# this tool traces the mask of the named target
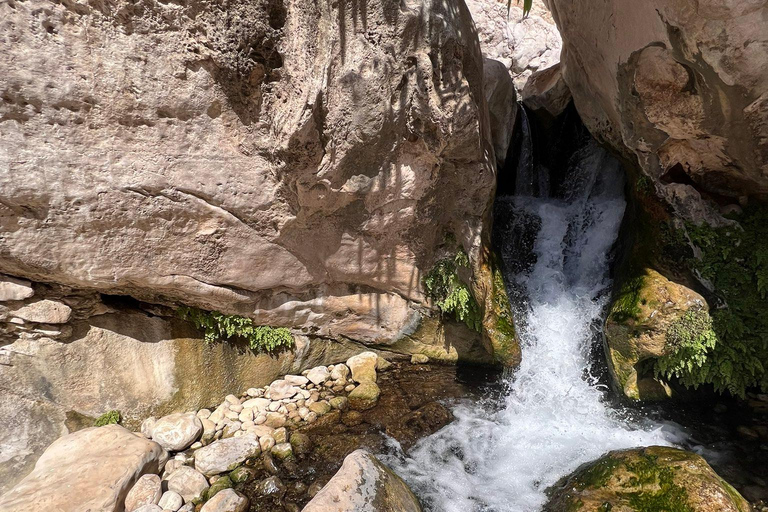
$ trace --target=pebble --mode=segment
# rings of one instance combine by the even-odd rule
[[[286,422],[286,418],[284,415],[277,412],[269,412],[266,416],[266,420],[264,424],[274,428],[278,428],[284,426]]]
[[[250,397],[259,397],[263,395],[263,390],[258,388],[250,388],[246,391],[246,395]]]
[[[260,445],[262,452],[268,452],[276,443],[275,439],[270,435],[266,435],[259,438]]]
[[[282,481],[277,476],[272,476],[260,482],[257,487],[259,494],[263,496],[275,496],[280,498],[286,493],[286,488]]]
[[[189,502],[200,497],[209,486],[207,479],[198,471],[188,466],[181,466],[168,477],[166,485],[168,489],[181,495],[185,502]]]
[[[312,369],[308,372],[307,377],[312,383],[316,385],[320,385],[330,378],[330,372],[326,366],[319,366]]]
[[[178,511],[184,503],[181,495],[176,492],[170,490],[163,493],[158,504],[162,509],[167,510],[174,512]]]
[[[162,496],[162,483],[159,475],[147,474],[140,477],[128,493],[125,499],[125,507],[127,511],[132,511],[144,505],[153,504],[157,504]]]
[[[276,458],[280,460],[287,460],[293,457],[293,451],[290,443],[284,442],[277,444],[271,448],[271,454]]]
[[[284,378],[285,381],[293,385],[298,386],[302,386],[306,385],[309,381],[308,377],[293,375],[286,375]]]
[[[288,437],[287,430],[283,427],[279,428],[277,428],[273,433],[273,437],[277,444],[278,443],[284,443],[287,441]]]

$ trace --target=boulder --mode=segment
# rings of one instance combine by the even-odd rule
[[[347,456],[341,468],[304,508],[302,512],[358,512],[365,511],[388,512],[420,512],[421,508],[417,499],[402,479],[365,450],[359,449]]]
[[[708,305],[702,296],[689,288],[669,280],[653,269],[645,269],[639,274],[626,281],[613,304],[605,325],[605,343],[610,372],[617,386],[628,398],[646,400],[670,397],[671,390],[665,382],[654,377],[653,372],[637,373],[647,363],[672,354],[702,337],[712,333]]]
[[[550,489],[551,499],[544,509],[545,512],[561,512],[567,510],[577,510],[585,512],[599,512],[607,510],[619,510],[629,512],[641,512],[647,510],[677,510],[693,512],[746,512],[751,510],[749,503],[731,486],[717,475],[702,457],[693,453],[673,448],[654,446],[645,448],[616,451],[583,466]]]
[[[500,172],[503,167],[511,140],[516,120],[518,106],[514,83],[504,64],[496,60],[484,58],[484,93],[488,104],[491,133],[497,168]]]
[[[741,196],[765,196],[768,190],[768,77],[766,72],[764,47],[768,44],[768,32],[765,27],[768,5],[764,2],[718,2],[702,0],[692,4],[687,0],[659,0],[652,2],[629,2],[610,0],[597,4],[588,0],[551,0],[549,4],[563,38],[562,56],[564,75],[581,118],[593,134],[639,164],[660,194],[673,208],[677,208],[669,185],[679,184],[732,201]]]
[[[380,389],[375,382],[365,381],[355,388],[348,396],[349,406],[356,410],[366,410],[375,406],[378,400],[380,393]]]
[[[313,368],[307,373],[307,377],[313,384],[317,385],[321,385],[330,378],[330,372],[326,366],[320,366]]]
[[[224,489],[209,500],[202,507],[201,512],[246,512],[248,505],[248,499],[244,496],[231,489]]]
[[[205,476],[196,470],[188,466],[181,466],[170,474],[167,480],[167,486],[168,490],[173,491],[181,495],[186,503],[200,497],[205,490],[210,486]]]
[[[350,368],[352,379],[356,382],[360,383],[365,382],[376,382],[377,378],[376,369],[376,364],[378,356],[372,352],[364,352],[348,359],[346,365]]]
[[[11,312],[11,316],[30,322],[50,324],[62,324],[67,322],[70,318],[72,310],[69,306],[61,302],[47,299],[43,299],[26,305],[18,309]]]
[[[250,433],[246,433],[241,436],[218,440],[195,451],[195,468],[204,475],[210,476],[234,470],[239,465],[249,458],[257,456],[260,452],[259,438],[255,435]]]
[[[548,68],[534,72],[527,82],[521,94],[524,105],[532,110],[543,110],[553,117],[558,117],[566,108],[572,99],[571,94],[562,74],[561,64],[558,63]]]
[[[10,276],[0,276],[0,302],[11,301],[18,301],[26,299],[34,295],[34,290],[32,287],[31,282],[23,279],[17,279]]]
[[[124,506],[126,511],[130,512],[144,505],[151,504],[158,504],[162,494],[162,483],[160,477],[155,474],[146,474],[141,476],[128,493],[126,497]]]
[[[32,510],[92,511],[117,511],[122,510],[129,491],[144,473],[158,473],[168,456],[159,444],[137,436],[119,425],[108,425],[101,427],[93,427],[63,436],[50,445],[37,462],[33,471],[18,484],[0,498],[0,509],[4,512],[28,512]]]
[[[203,426],[201,421],[195,413],[177,413],[165,416],[156,421],[152,429],[152,439],[169,451],[182,451],[189,447],[200,437],[203,432]]]

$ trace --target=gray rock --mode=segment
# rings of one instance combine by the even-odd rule
[[[181,451],[187,448],[199,438],[203,431],[203,426],[201,420],[193,413],[175,413],[159,419],[155,424],[152,430],[152,439],[157,442],[167,450],[172,451]]]
[[[21,279],[17,279],[12,277],[2,275],[4,276],[0,276],[0,302],[5,301],[17,301],[26,299],[34,295],[34,291],[29,281]]]
[[[174,491],[171,490],[164,492],[158,504],[163,510],[169,510],[175,512],[180,509],[184,502],[182,496],[178,493]]]
[[[168,490],[174,491],[181,495],[184,501],[188,502],[200,497],[203,492],[209,487],[208,481],[203,474],[188,466],[181,466],[168,477],[167,482]]]
[[[420,512],[421,508],[417,499],[402,479],[381,463],[372,455],[364,450],[357,450],[346,457],[341,468],[305,507],[302,512],[359,512],[363,510],[375,510],[369,504],[376,503],[375,512]]]
[[[231,489],[224,489],[216,494],[216,495],[203,505],[201,512],[246,512],[248,505],[248,499],[235,491]]]
[[[214,475],[233,470],[247,459],[256,456],[260,453],[259,437],[251,433],[247,433],[241,436],[218,440],[200,449],[195,452],[195,468],[206,476]]]
[[[128,493],[124,504],[126,512],[130,512],[144,505],[151,504],[157,504],[162,496],[162,483],[160,477],[155,474],[147,474],[140,477]]]
[[[62,437],[53,443],[38,460],[34,470],[12,489],[0,498],[0,509],[4,512],[24,512],[48,510],[84,511],[89,510],[118,510],[123,507],[123,500],[139,477],[146,473],[156,473],[168,456],[159,444],[137,436],[119,425],[108,425],[101,427],[91,427]]]
[[[43,299],[26,305],[10,313],[14,316],[29,322],[52,324],[61,324],[65,323],[69,320],[72,311],[70,307],[61,302],[47,299]]]

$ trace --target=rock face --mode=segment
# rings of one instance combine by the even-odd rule
[[[0,66],[0,125],[1,270],[16,276],[157,302],[172,301],[254,318],[258,324],[306,329],[323,336],[345,336],[364,343],[387,344],[416,329],[425,303],[420,278],[432,265],[436,248],[451,234],[478,265],[485,265],[483,251],[495,181],[482,77],[482,61],[469,12],[461,1],[387,2],[360,9],[286,1],[259,3],[240,1],[226,5],[189,0],[175,8],[153,1],[137,10],[129,1],[98,8],[84,2],[62,4],[47,0],[0,6],[3,32],[16,34],[0,43],[5,58]],[[480,290],[489,287],[481,274],[472,283]]]
[[[764,29],[768,6],[764,1],[730,2],[675,0],[656,0],[652,2],[625,2],[617,0],[596,3],[585,0],[550,0],[549,4],[564,40],[562,59],[565,79],[569,86],[579,113],[591,132],[638,162],[646,174],[653,179],[659,192],[675,207],[680,202],[676,188],[684,187],[696,194],[712,194],[734,198],[752,195],[764,197],[768,191],[768,68],[765,64],[765,48],[768,43],[768,32]]]
[[[606,510],[619,510],[629,512],[641,512],[647,510],[685,510],[693,512],[749,512],[751,508],[748,502],[732,487],[715,473],[703,458],[690,452],[666,447],[650,447],[648,448],[612,452],[604,457],[581,468],[558,484],[555,488],[550,501],[545,508],[545,512],[561,512],[567,510],[577,510],[585,512],[598,512]]]
[[[634,399],[648,399],[661,398],[669,395],[670,389],[664,382],[656,379],[652,375],[638,376],[638,369],[641,364],[672,354],[677,350],[683,348],[687,339],[703,336],[710,327],[707,301],[701,295],[682,285],[669,280],[654,270],[646,269],[642,274],[629,280],[622,289],[606,321],[605,336],[609,368],[618,388],[628,397]]]
[[[562,74],[562,68],[559,62],[551,67],[546,69],[537,71],[533,73],[527,82],[522,92],[522,99],[525,106],[533,110],[544,110],[552,117],[557,117],[564,111],[572,99],[571,94]]]
[[[127,493],[143,473],[157,473],[167,457],[166,453],[157,443],[138,437],[117,424],[102,427],[90,428],[63,437],[54,442],[39,459],[33,471],[16,486],[0,498],[0,510],[7,512],[27,512],[31,510],[90,511],[121,511]]]
[[[477,28],[482,52],[484,57],[502,62],[509,72],[518,91],[522,91],[528,79],[534,71],[546,69],[559,62],[562,43],[559,33],[545,2],[533,2],[531,12],[527,17],[523,18],[522,1],[512,0],[508,13],[507,2],[502,0],[467,0],[467,5]]]
[[[514,129],[518,109],[516,92],[514,84],[504,64],[496,60],[484,58],[484,84],[486,100],[488,104],[491,131],[497,168],[502,170]]]
[[[336,474],[304,508],[302,512],[420,512],[421,508],[416,498],[406,484],[401,479],[369,453],[364,450],[357,450],[346,457],[341,468]]]

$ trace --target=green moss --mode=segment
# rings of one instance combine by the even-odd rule
[[[744,397],[747,388],[758,387],[768,392],[768,376],[765,371],[768,366],[768,297],[768,209],[764,206],[749,207],[738,219],[739,225],[714,228],[706,225],[686,227],[688,236],[693,244],[700,249],[701,258],[688,258],[688,266],[713,285],[716,298],[712,301],[719,306],[711,313],[713,330],[718,342],[707,352],[704,361],[684,374],[683,384],[693,387],[703,384],[713,384],[716,390]]]
[[[655,456],[645,454],[631,462],[625,463],[625,468],[633,475],[624,486],[639,487],[643,490],[623,493],[631,506],[638,512],[694,512],[688,503],[688,497],[686,489],[674,483],[674,470],[669,467],[659,465]]]
[[[605,486],[609,481],[615,470],[620,465],[621,461],[610,456],[606,456],[586,469],[578,476],[577,485],[578,489],[597,488]]]
[[[206,343],[212,343],[219,340],[228,340],[234,338],[242,338],[246,340],[250,348],[257,351],[271,353],[290,348],[294,345],[293,336],[287,328],[275,328],[267,326],[257,326],[251,319],[234,315],[226,315],[219,312],[212,312],[186,307],[180,307],[177,311],[178,315],[185,320],[192,322],[197,328],[204,331],[204,338]]]
[[[640,313],[640,293],[643,287],[644,279],[644,275],[637,275],[626,280],[621,289],[612,307],[611,314],[612,320],[618,323],[624,323],[630,320],[637,320]]]
[[[119,424],[122,418],[121,413],[117,410],[112,410],[98,417],[95,422],[95,426],[99,427],[111,424]]]
[[[674,352],[657,359],[654,364],[654,371],[657,376],[662,376],[666,378],[676,377],[679,382],[687,386],[696,386],[700,384],[700,370],[707,360],[708,355],[717,345],[717,336],[712,327],[712,321],[708,313],[702,309],[691,309],[669,326],[665,334],[667,345],[673,347]]]
[[[471,329],[480,332],[482,327],[480,309],[467,284],[463,282],[459,275],[459,268],[468,268],[469,262],[468,257],[463,250],[459,250],[454,258],[445,258],[437,262],[424,278],[424,287],[428,295],[443,314],[451,315],[458,321],[463,322]]]

